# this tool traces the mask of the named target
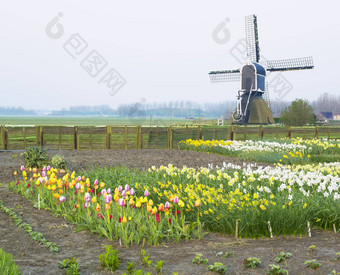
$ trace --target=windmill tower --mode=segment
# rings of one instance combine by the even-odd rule
[[[260,58],[260,53],[256,15],[245,16],[246,48],[249,61],[242,65],[240,69],[217,71],[212,71],[209,73],[210,79],[212,83],[221,82],[227,82],[240,81],[240,89],[237,96],[237,107],[232,117],[233,123],[240,124],[270,124],[274,122],[269,106],[269,102],[268,91],[265,79],[267,71],[275,72],[276,71],[285,71],[309,69],[313,69],[314,67],[312,57],[297,58],[291,59],[268,61],[266,61],[267,65],[266,68],[259,64]]]

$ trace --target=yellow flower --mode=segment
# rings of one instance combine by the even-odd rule
[[[292,201],[289,201],[288,205],[290,206],[292,203]]]
[[[126,217],[124,216],[122,220],[123,223],[126,223],[127,221]]]
[[[92,196],[92,200],[91,198],[92,203],[96,203],[97,202],[97,198],[94,196],[93,198]]]
[[[179,199],[178,206],[182,208],[182,206],[183,208],[185,204],[184,203],[181,199],[180,201]]]
[[[265,206],[261,204],[260,207],[262,210],[266,210],[266,207]]]
[[[304,210],[307,206],[307,203],[304,203],[303,208]]]

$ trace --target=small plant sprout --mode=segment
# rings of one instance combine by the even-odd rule
[[[149,255],[147,254],[146,253],[144,249],[142,249],[140,255],[141,261],[143,265],[147,267],[151,267],[152,262],[151,261],[150,259],[149,261]]]
[[[207,271],[211,271],[216,272],[220,274],[225,274],[227,270],[227,268],[223,263],[217,262],[215,262],[214,265],[209,265],[206,269]]]
[[[332,270],[334,271],[330,271],[332,272],[327,275],[340,275],[340,272],[337,273],[336,270]]]
[[[335,258],[330,261],[335,262],[339,260],[340,260],[340,252],[336,253],[336,258]]]
[[[250,257],[244,260],[244,264],[245,268],[250,268],[250,267],[254,269],[261,264],[261,260],[258,258],[254,257]]]
[[[218,256],[222,256],[223,254],[223,252],[219,252],[215,255]]]
[[[208,263],[208,259],[204,259],[202,258],[203,256],[202,254],[198,253],[197,252],[196,256],[192,261],[192,263],[200,264],[204,263],[202,264],[206,264]]]
[[[134,262],[127,262],[127,266],[126,270],[127,274],[133,274],[134,270],[135,264]]]
[[[308,249],[308,251],[315,251],[316,250],[316,246],[315,245],[311,245]]]
[[[276,262],[279,263],[282,261],[285,261],[286,264],[286,260],[292,256],[293,255],[289,252],[285,253],[286,252],[280,252],[280,253],[275,259]]]
[[[226,258],[230,258],[228,257],[234,256],[234,252],[230,251],[229,251],[225,253],[223,257]]]
[[[73,257],[74,258],[68,259],[68,258],[58,263],[60,269],[65,269],[67,275],[76,275],[80,274],[78,260]]]
[[[102,268],[108,268],[109,271],[114,271],[118,269],[120,265],[120,262],[118,258],[118,251],[113,249],[111,245],[105,245],[105,250],[107,251],[103,254],[99,255],[99,260]]]
[[[306,260],[304,264],[311,268],[315,270],[319,268],[321,265],[322,264],[318,263],[315,259],[311,260]]]
[[[163,267],[164,261],[157,261],[155,267],[156,274],[163,274]]]
[[[271,268],[268,272],[269,275],[283,275],[287,274],[288,275],[288,271],[284,269],[280,268],[280,266],[278,265],[269,265],[270,269]]]

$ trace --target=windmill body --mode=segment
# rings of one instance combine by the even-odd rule
[[[274,120],[268,104],[267,104],[263,98],[263,93],[268,92],[266,89],[266,71],[284,71],[308,69],[314,68],[312,57],[299,58],[282,60],[268,61],[266,68],[259,64],[260,56],[260,52],[257,27],[257,18],[254,14],[246,17],[246,44],[248,57],[249,61],[243,65],[240,69],[219,71],[213,71],[209,73],[211,82],[223,82],[240,81],[240,89],[237,96],[237,107],[232,117],[233,123],[240,124],[269,124],[274,123]]]

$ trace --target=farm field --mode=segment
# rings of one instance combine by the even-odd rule
[[[193,167],[199,171],[199,167],[207,167],[200,172],[200,184],[209,188],[200,195],[201,203],[199,210],[202,214],[200,220],[204,224],[205,232],[212,231],[201,240],[194,236],[186,241],[183,234],[179,244],[173,237],[159,245],[153,246],[146,241],[144,248],[150,255],[153,265],[158,261],[164,260],[164,274],[209,274],[204,264],[197,265],[192,263],[197,253],[203,254],[203,258],[209,259],[209,263],[222,262],[228,269],[227,274],[266,274],[270,264],[276,264],[275,257],[281,252],[290,252],[293,256],[287,260],[287,265],[280,263],[281,268],[287,269],[290,274],[327,274],[334,270],[340,270],[340,261],[332,261],[340,250],[339,233],[334,234],[333,223],[339,232],[338,201],[334,198],[339,182],[338,165],[327,165],[321,170],[323,174],[329,173],[334,176],[325,176],[333,185],[329,195],[323,203],[324,194],[314,197],[312,188],[309,192],[307,184],[303,188],[312,195],[309,200],[303,201],[303,193],[293,186],[294,195],[293,204],[289,205],[288,190],[283,190],[281,199],[278,191],[274,191],[277,185],[271,186],[269,180],[267,188],[271,188],[275,198],[265,197],[266,191],[256,191],[261,198],[254,198],[254,192],[249,200],[263,202],[252,209],[257,218],[252,221],[253,226],[245,226],[246,216],[239,219],[239,238],[235,239],[235,226],[234,222],[228,228],[228,217],[237,215],[237,211],[223,214],[224,223],[218,222],[218,228],[212,229],[219,213],[225,213],[209,200],[209,193],[214,194],[213,187],[218,179],[213,179],[213,170],[207,174],[207,169],[218,166],[216,177],[220,168],[225,167],[222,173],[227,173],[230,178],[226,179],[226,183],[235,183],[235,187],[226,184],[224,194],[234,193],[233,198],[239,202],[235,172],[239,172],[239,177],[244,177],[241,171],[252,169],[256,185],[258,177],[255,172],[260,169],[279,172],[280,168],[276,168],[272,165],[258,163],[240,160],[234,157],[210,153],[179,150],[159,150],[146,149],[135,150],[49,151],[50,157],[55,154],[62,154],[69,161],[71,170],[90,179],[91,189],[95,178],[106,183],[105,189],[111,188],[112,192],[120,185],[124,187],[127,182],[140,198],[148,188],[155,207],[166,201],[164,191],[168,191],[168,198],[176,194],[185,205],[183,209],[178,203],[178,208],[185,216],[186,224],[197,219],[195,203],[198,197],[190,198],[190,192],[200,190],[184,191],[186,183],[189,187],[195,184],[195,180],[184,177],[176,178],[176,167]],[[5,236],[0,244],[6,252],[10,252],[25,274],[33,273],[38,274],[63,274],[58,268],[57,262],[75,256],[79,261],[82,274],[107,274],[99,268],[98,255],[104,252],[104,245],[109,244],[119,251],[121,266],[115,274],[122,274],[126,269],[128,262],[134,261],[137,267],[156,274],[154,269],[143,266],[139,255],[144,243],[126,243],[121,235],[121,244],[113,236],[112,240],[97,233],[90,235],[89,230],[96,231],[94,228],[79,232],[73,232],[83,222],[62,218],[59,206],[65,209],[73,209],[69,214],[75,213],[74,206],[68,207],[70,195],[66,189],[63,194],[67,199],[64,205],[54,204],[59,199],[53,198],[42,203],[42,208],[47,207],[49,211],[36,209],[36,191],[39,187],[33,180],[29,188],[26,183],[13,186],[11,190],[22,190],[27,199],[7,189],[7,184],[1,186],[0,199],[7,206],[11,208],[35,229],[43,233],[47,240],[58,245],[60,249],[59,253],[54,253],[32,241],[29,236],[21,233],[20,228],[15,227],[6,215],[1,212],[1,236]],[[5,183],[21,178],[20,166],[24,161],[19,154],[16,158],[12,152],[0,152],[0,182]],[[267,225],[268,215],[275,209],[284,214],[283,204],[286,205],[289,215],[297,215],[304,218],[295,221],[295,228],[287,229],[294,232],[283,232],[278,223],[281,219],[272,219],[272,239]],[[244,269],[242,262],[247,257],[259,257],[263,263],[255,269]],[[313,199],[318,202],[320,209],[325,209],[323,205],[333,205],[328,212],[316,214],[313,209]],[[323,265],[317,270],[311,270],[303,262],[314,259]],[[101,214],[106,218],[105,204],[101,195],[97,201],[102,209]],[[187,168],[182,173],[197,177],[194,171]],[[308,237],[307,219],[312,227],[312,238]],[[169,180],[175,188],[162,187],[158,182],[166,185]],[[86,208],[80,207],[81,214],[82,220],[86,215]],[[262,227],[255,221],[263,218],[265,222]],[[232,256],[226,258],[222,256],[228,252],[233,252]],[[248,175],[246,180],[248,185],[252,181]],[[275,208],[271,202],[276,202],[280,207]],[[17,177],[13,176],[14,169],[18,171]],[[177,217],[180,226],[181,220],[181,213]],[[244,238],[247,234],[257,238]],[[119,218],[112,211],[113,219]],[[306,171],[313,168],[297,168]],[[138,215],[132,215],[133,219],[138,219]],[[28,178],[33,175],[27,170]],[[104,169],[105,166],[118,168]],[[96,165],[98,169],[93,169],[91,165]],[[262,180],[264,190],[266,180]],[[43,197],[49,193],[45,193],[40,193]],[[157,210],[162,220],[162,213]],[[32,195],[25,190],[33,191]],[[228,234],[219,234],[223,231]],[[159,197],[161,190],[163,195]],[[172,216],[174,223],[176,218]],[[156,216],[150,215],[151,219]]]

